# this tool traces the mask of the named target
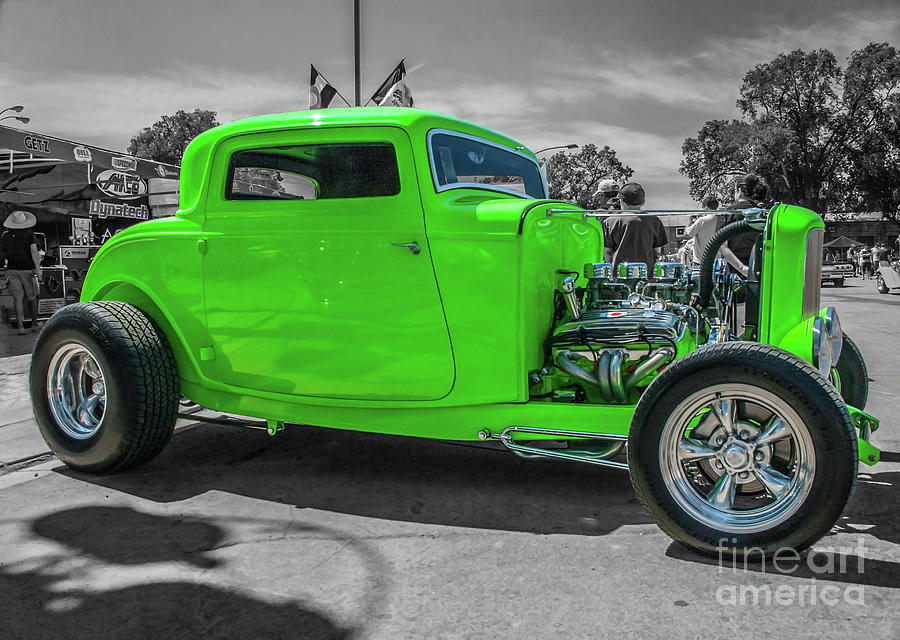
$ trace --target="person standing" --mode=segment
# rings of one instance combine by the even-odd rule
[[[635,213],[624,213],[606,218],[602,223],[605,243],[606,261],[613,264],[614,273],[620,263],[639,262],[647,265],[648,278],[652,280],[655,261],[668,241],[664,226],[658,217],[639,212],[645,201],[645,191],[639,183],[633,182],[623,185],[619,190],[618,195],[623,209],[636,209]]]
[[[720,216],[710,213],[699,218],[686,228],[685,233],[694,240],[693,247],[693,263],[697,265],[701,263],[706,248],[715,233],[724,225],[720,223]],[[749,268],[736,257],[726,243],[719,248],[718,256],[724,258],[737,272],[746,278]],[[702,201],[703,209],[711,211],[718,210],[719,202],[715,196],[706,196]]]
[[[598,185],[596,196],[598,200],[597,205],[597,209],[618,209],[620,204],[617,198],[619,187],[615,180],[607,178],[600,181]]]
[[[0,259],[5,259],[9,275],[9,289],[13,296],[19,335],[26,334],[23,324],[23,315],[24,301],[28,302],[32,317],[31,332],[38,332],[38,298],[40,275],[40,258],[34,234],[30,229],[36,224],[36,218],[32,213],[24,211],[14,211],[6,219],[3,225],[6,229],[0,237]]]
[[[733,210],[742,210],[759,206],[760,201],[765,200],[767,193],[767,187],[757,174],[749,173],[741,177],[735,184],[735,200],[725,208]],[[759,234],[749,232],[740,234],[729,239],[727,245],[737,259],[746,268],[741,272],[746,273],[755,241]],[[745,219],[741,213],[735,213],[728,219],[729,223]]]
[[[859,254],[860,268],[863,279],[870,279],[873,273],[872,266],[872,250],[867,246],[863,246],[860,250]]]
[[[676,253],[677,261],[683,264],[686,270],[690,270],[692,268],[693,264],[695,241],[694,237],[683,242]]]

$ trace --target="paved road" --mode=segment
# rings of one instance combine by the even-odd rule
[[[612,635],[628,638],[759,637],[784,638],[898,638],[900,602],[900,441],[893,423],[900,412],[899,295],[877,296],[872,282],[849,281],[850,287],[822,292],[825,303],[837,303],[845,327],[866,353],[872,379],[871,411],[885,418],[874,440],[885,452],[885,463],[864,472],[856,496],[836,528],[798,570],[785,574],[768,567],[724,568],[682,550],[657,529],[637,503],[624,473],[567,463],[520,461],[505,453],[445,443],[294,427],[274,440],[257,431],[202,426],[180,432],[160,458],[128,474],[99,478],[75,474],[53,461],[0,476],[0,619],[8,625],[1,637],[44,638],[152,637],[319,638],[585,638]],[[753,590],[767,587],[794,604],[765,603],[765,591],[756,591],[761,603],[752,605]]]

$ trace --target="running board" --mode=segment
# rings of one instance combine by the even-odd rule
[[[546,457],[593,464],[627,470],[628,464],[599,457],[586,452],[556,450],[521,444],[513,440],[512,433],[528,433],[533,434],[596,439],[609,440],[624,443],[629,439],[627,435],[597,433],[518,426],[509,426],[498,434],[484,429],[477,434],[480,440],[498,440],[516,455],[525,458]]]

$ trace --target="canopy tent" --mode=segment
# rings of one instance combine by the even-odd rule
[[[843,235],[822,245],[827,248],[835,248],[842,249],[851,247],[865,245],[862,243]]]
[[[179,167],[135,157],[94,146],[0,125],[0,201],[13,208],[22,205],[69,215],[94,218],[116,218],[133,221],[173,214],[177,207]]]
[[[41,317],[47,317],[63,305],[78,300],[88,266],[102,244],[116,233],[140,221],[175,214],[178,204],[179,167],[140,158],[90,145],[0,125],[0,222],[17,209],[33,214],[36,221],[33,230],[46,286],[42,285],[37,309]],[[0,317],[12,304],[10,294],[0,294]]]

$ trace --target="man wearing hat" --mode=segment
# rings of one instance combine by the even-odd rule
[[[0,237],[0,264],[5,260],[9,276],[9,289],[13,296],[19,334],[26,334],[23,324],[23,298],[28,301],[32,317],[31,332],[38,332],[37,319],[38,315],[37,308],[38,285],[40,276],[40,258],[34,234],[31,229],[36,223],[36,218],[32,213],[24,211],[13,211],[4,222],[5,230]]]
[[[612,179],[606,178],[599,182],[596,194],[598,209],[610,209],[619,208],[618,193],[618,184]]]

